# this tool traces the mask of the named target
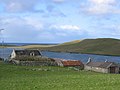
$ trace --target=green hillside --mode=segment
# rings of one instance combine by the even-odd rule
[[[66,42],[58,45],[68,45],[78,43],[82,40],[75,40],[74,41]]]
[[[83,71],[77,71],[73,68],[62,67],[46,66],[20,66],[9,64],[7,64],[0,62],[0,90],[119,90],[120,88],[120,74],[107,74],[97,73],[89,71],[87,71],[81,70]]]
[[[120,55],[120,41],[119,39],[105,38],[100,38],[98,39],[87,39],[74,43],[72,43],[73,41],[66,44],[66,43],[51,47],[45,48],[39,48],[42,50],[59,51],[57,52],[70,52],[83,53],[96,54],[111,55]]]

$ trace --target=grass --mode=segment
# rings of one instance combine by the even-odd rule
[[[104,74],[87,71],[75,71],[72,69],[60,67],[42,67],[38,66],[34,67],[29,66],[17,66],[13,65],[5,64],[1,62],[0,63],[0,90],[119,90],[120,86],[120,75],[118,74]]]
[[[78,43],[82,41],[83,40],[76,40],[68,42],[66,42],[58,45],[68,45]]]

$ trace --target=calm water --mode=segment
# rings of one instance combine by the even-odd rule
[[[4,45],[13,45],[17,46],[30,45],[55,45],[60,43],[4,43]],[[0,44],[2,44],[1,42]]]
[[[87,61],[89,57],[95,61],[105,61],[107,59],[109,61],[113,61],[119,63],[120,63],[120,57],[116,56],[118,57],[114,56],[106,56],[98,55],[84,54],[77,54],[73,53],[75,54],[71,53],[64,53],[54,52],[42,51],[42,54],[45,56],[52,58],[57,58],[68,59],[77,60],[81,60],[83,62],[87,62]],[[11,48],[3,48],[5,49],[0,49],[0,57],[7,59],[11,53],[13,49]]]
[[[42,54],[48,57],[55,58],[71,59],[74,60],[80,60],[85,63],[85,61],[86,63],[89,57],[93,60],[96,61],[105,61],[107,58],[108,61],[112,61],[115,62],[120,63],[120,57],[116,56],[107,56],[99,55],[85,54],[80,54],[70,53],[66,53],[52,52],[45,51],[41,52],[44,53]]]

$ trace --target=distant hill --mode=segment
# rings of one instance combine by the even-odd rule
[[[83,40],[73,40],[75,41],[66,42],[58,45],[68,45],[78,43]]]
[[[81,40],[69,42],[61,44],[56,46],[45,48],[39,48],[42,50],[59,51],[57,52],[70,52],[83,53],[96,54],[111,55],[120,55],[120,41],[119,39],[105,38],[100,38],[96,39],[87,39],[80,41]]]

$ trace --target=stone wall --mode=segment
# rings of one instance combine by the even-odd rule
[[[56,62],[48,61],[23,61],[15,60],[10,61],[14,64],[18,65],[27,66],[57,66],[57,63]]]
[[[93,67],[85,65],[85,68],[83,69],[88,70],[97,72],[108,73],[109,73],[108,69],[96,67]]]

